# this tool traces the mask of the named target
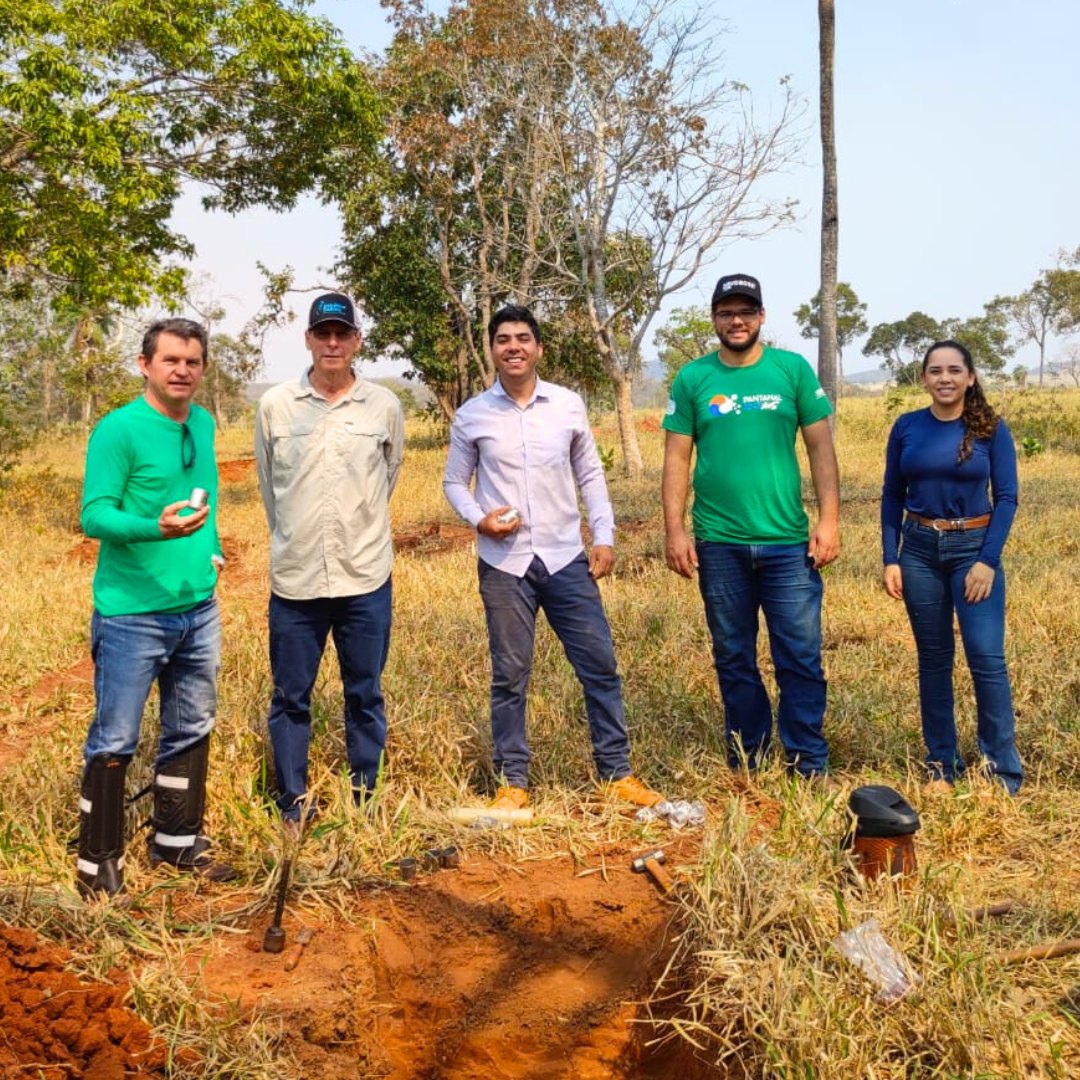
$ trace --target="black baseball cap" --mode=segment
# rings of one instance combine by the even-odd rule
[[[341,293],[336,293],[323,294],[315,300],[311,307],[309,317],[309,329],[326,322],[335,322],[343,324],[355,330],[359,329],[353,303],[349,297]]]
[[[760,283],[756,278],[746,274],[732,274],[720,278],[715,288],[712,299],[712,305],[713,309],[719,301],[730,296],[742,296],[753,301],[759,307],[764,307]]]

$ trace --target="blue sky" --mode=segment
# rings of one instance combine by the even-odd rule
[[[938,318],[975,315],[993,295],[1022,291],[1061,249],[1080,247],[1080,129],[1075,54],[1080,35],[1080,4],[1073,0],[1033,0],[1024,6],[989,0],[838,0],[835,80],[840,193],[840,274],[868,304],[870,324],[902,318],[916,308]],[[808,136],[800,163],[774,182],[777,190],[800,200],[800,220],[795,227],[756,241],[737,243],[719,253],[698,281],[671,306],[706,303],[719,273],[749,272],[762,279],[770,337],[814,357],[816,344],[801,340],[792,312],[817,290],[819,267],[820,172],[817,121],[817,15],[814,0],[763,0],[735,5],[714,0],[708,6],[725,77],[751,85],[758,110],[768,110],[784,74],[806,100]],[[260,302],[256,260],[274,267],[293,265],[299,284],[329,283],[341,228],[334,212],[309,199],[289,215],[252,211],[236,217],[205,214],[192,196],[177,211],[175,223],[199,249],[194,268],[212,279],[212,290],[226,302],[233,327],[240,325]],[[390,40],[384,13],[374,0],[317,0],[312,9],[338,25],[352,46],[378,52]],[[306,362],[297,324],[267,340],[267,379],[293,378]],[[876,366],[853,346],[843,360],[846,372]],[[1035,362],[1030,347],[1016,359]]]

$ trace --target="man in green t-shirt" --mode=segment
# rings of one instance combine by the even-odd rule
[[[161,730],[152,786],[154,804],[148,840],[152,865],[164,862],[222,881],[233,875],[231,869],[210,860],[208,839],[202,834],[209,738],[216,712],[216,682],[220,656],[220,626],[214,590],[223,561],[216,525],[217,478],[213,417],[191,401],[207,367],[206,329],[191,320],[174,318],[153,323],[145,335],[138,364],[146,382],[142,396],[103,417],[88,443],[81,520],[86,535],[100,540],[90,644],[95,666],[95,713],[84,748],[77,878],[81,892],[115,894],[123,888],[125,772],[136,750],[145,702],[155,680],[160,690]]]
[[[720,348],[684,366],[675,378],[663,426],[666,432],[662,491],[668,566],[687,579],[697,573],[707,617],[724,710],[730,763],[735,767],[743,754],[750,769],[756,767],[771,742],[772,711],[756,660],[759,610],[764,612],[779,693],[777,725],[789,768],[809,777],[827,769],[827,745],[823,731],[827,687],[821,664],[821,569],[839,555],[839,476],[828,418],[832,408],[808,362],[797,354],[766,346],[758,340],[765,316],[759,281],[746,274],[722,276],[712,296],[713,322]],[[802,502],[795,432],[802,431],[818,503],[818,519],[812,533]],[[692,457],[695,450],[692,541],[684,525]]]

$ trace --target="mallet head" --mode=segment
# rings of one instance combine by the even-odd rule
[[[650,861],[654,861],[658,864],[663,864],[665,861],[665,855],[662,849],[657,849],[650,852],[644,853],[634,858],[631,868],[634,873],[643,873],[647,870],[646,863]]]
[[[272,925],[265,930],[263,945],[263,951],[270,953],[281,953],[284,948],[286,940],[286,935],[284,930],[280,926]]]

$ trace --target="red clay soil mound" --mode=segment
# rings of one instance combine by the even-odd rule
[[[219,481],[223,483],[242,483],[255,472],[255,461],[254,457],[219,461],[218,466]]]
[[[0,1077],[33,1077],[37,1080],[124,1080],[131,1077],[165,1077],[165,1049],[152,1046],[148,1027],[124,1002],[126,987],[121,983],[85,983],[64,969],[64,952],[56,947],[41,944],[32,931],[0,926]]]
[[[363,1076],[410,1080],[482,1080],[571,1077],[575,1080],[622,1080],[675,1076],[682,1080],[717,1075],[674,1044],[657,1051],[646,1044],[657,1037],[645,1004],[670,953],[675,909],[645,876],[630,873],[631,850],[610,848],[576,864],[564,856],[511,863],[478,856],[464,858],[460,867],[422,874],[408,884],[390,883],[356,894],[349,923],[320,926],[295,969],[286,972],[282,956],[259,952],[264,926],[254,927],[246,950],[240,941],[219,940],[210,956],[195,957],[207,993],[281,1021],[287,1050],[297,1063],[297,1076],[342,1080]],[[669,865],[678,868],[680,844],[667,846]],[[299,924],[287,918],[284,927],[292,943]]]

